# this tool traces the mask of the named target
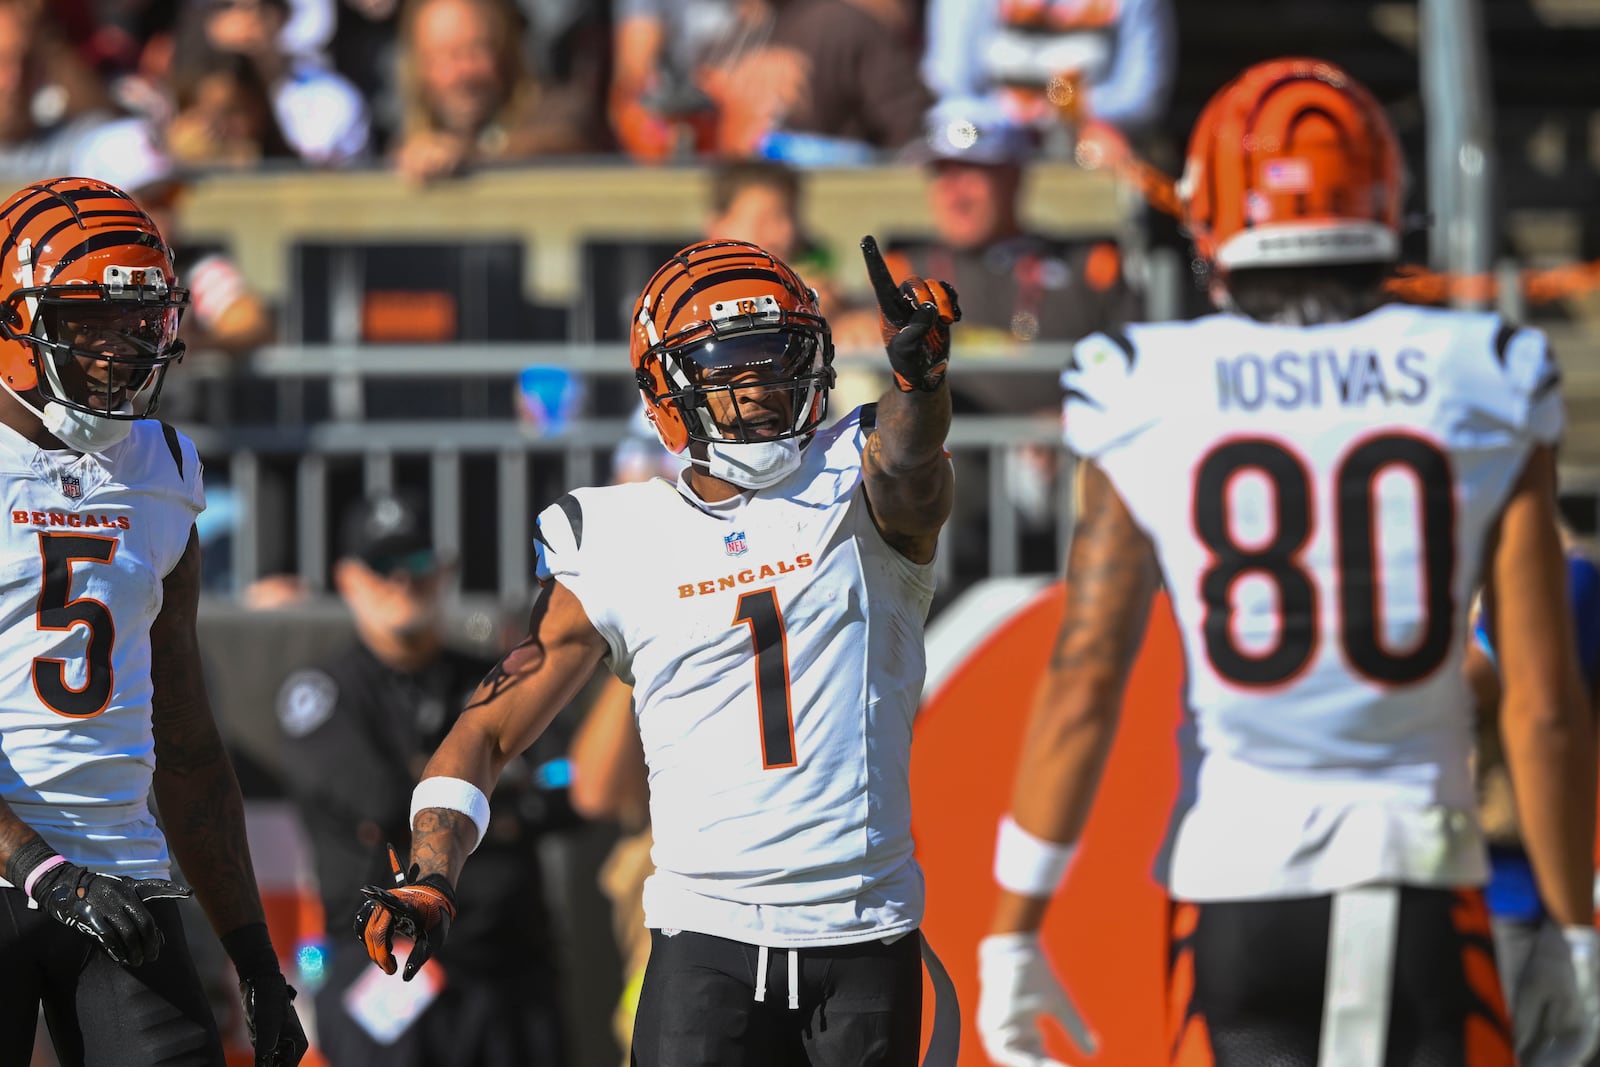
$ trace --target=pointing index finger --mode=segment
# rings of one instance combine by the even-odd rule
[[[868,234],[861,239],[861,248],[869,278],[881,311],[892,326],[903,326],[909,318],[910,309],[900,295],[898,287],[873,236]]]

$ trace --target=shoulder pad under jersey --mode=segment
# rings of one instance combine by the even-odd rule
[[[1154,414],[1137,403],[1133,385],[1139,373],[1139,349],[1127,333],[1094,333],[1074,345],[1071,358],[1061,376],[1063,391],[1063,435],[1066,446],[1080,456],[1092,459],[1120,443],[1154,421]]]

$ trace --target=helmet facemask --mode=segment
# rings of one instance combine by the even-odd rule
[[[185,346],[176,336],[183,310],[188,306],[188,290],[169,288],[160,270],[131,270],[113,267],[107,269],[108,282],[42,286],[15,290],[10,297],[9,314],[0,318],[0,329],[10,339],[29,344],[36,354],[38,391],[47,406],[50,402],[97,419],[136,420],[155,414],[167,370],[184,356]],[[18,301],[26,301],[32,328],[25,335],[14,332]]]
[[[637,382],[654,405],[673,405],[682,417],[689,440],[710,444],[753,444],[799,437],[802,447],[826,419],[828,394],[835,377],[831,336],[824,319],[807,313],[782,310],[771,296],[736,303],[752,306],[722,314],[723,304],[713,306],[713,321],[692,331],[690,337],[666,337],[644,356],[657,361],[667,389],[658,393],[656,378],[641,368]],[[772,403],[748,404],[751,393],[769,397],[774,393],[787,394],[788,418],[773,421],[755,410],[771,411]]]

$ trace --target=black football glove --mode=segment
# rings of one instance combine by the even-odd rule
[[[936,392],[944,382],[950,351],[950,325],[962,318],[956,292],[948,282],[911,277],[896,285],[874,238],[869,235],[862,239],[861,246],[868,273],[881,313],[880,326],[897,386],[902,392]]]
[[[248,1031],[255,1052],[254,1067],[295,1067],[307,1052],[309,1044],[292,1002],[297,994],[281,973],[276,971],[254,978],[242,979],[239,984]]]
[[[157,959],[162,946],[162,934],[145,903],[152,900],[188,898],[191,889],[168,879],[132,879],[97,873],[79,865],[59,859],[57,852],[38,837],[15,852],[7,868],[7,878],[17,887],[25,886],[30,873],[44,862],[57,861],[35,879],[31,895],[47,916],[92,938],[117,963],[134,968]]]
[[[396,973],[396,961],[391,948],[396,931],[413,941],[414,946],[406,961],[402,980],[409,981],[445,941],[456,907],[453,889],[444,877],[435,873],[419,878],[419,868],[415,864],[405,873],[391,844],[388,853],[393,875],[394,888],[371,885],[363,887],[362,894],[367,898],[358,908],[355,919],[355,932],[364,944],[370,959],[388,974]]]
[[[297,993],[283,975],[265,923],[255,922],[233,930],[221,938],[223,947],[233,961],[240,979],[239,986],[247,1028],[255,1052],[254,1067],[295,1067],[307,1052],[309,1043],[292,1003]]]

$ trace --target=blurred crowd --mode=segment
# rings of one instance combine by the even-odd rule
[[[131,119],[151,148],[187,171],[286,165],[325,168],[388,166],[415,181],[433,180],[484,165],[620,152],[640,160],[761,157],[801,164],[849,164],[918,151],[930,106],[997,115],[1038,131],[1042,147],[1069,145],[1056,131],[1095,122],[1134,134],[1160,119],[1171,89],[1176,27],[1170,0],[48,0],[0,0],[0,171],[15,179],[99,170],[115,181],[118,143]]]

